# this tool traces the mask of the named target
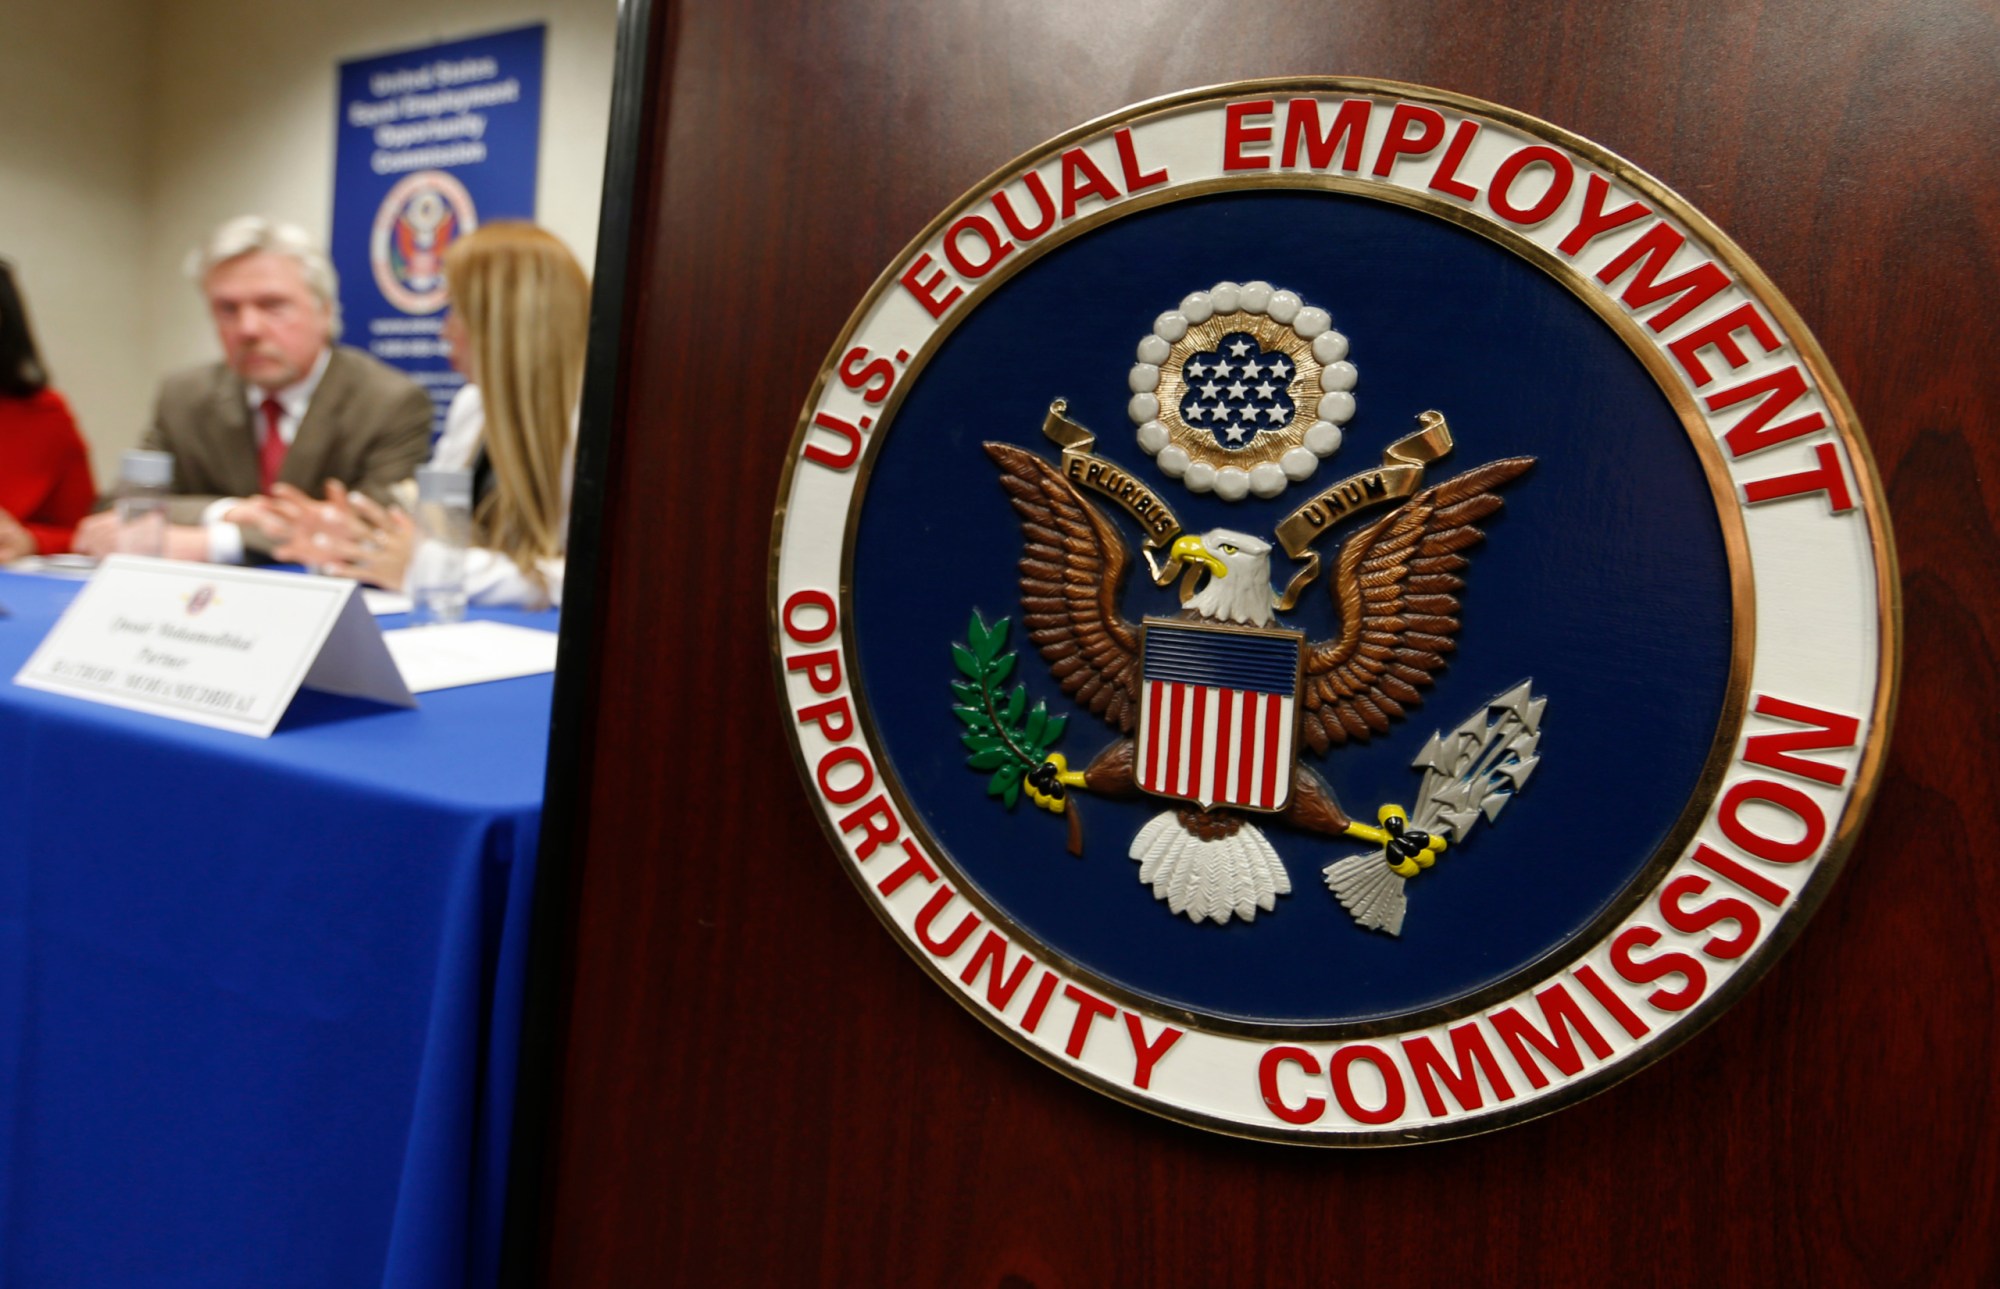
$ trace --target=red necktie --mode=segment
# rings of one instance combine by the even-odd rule
[[[280,423],[284,413],[283,405],[274,398],[266,398],[260,406],[264,421],[264,432],[259,455],[260,491],[266,494],[270,493],[286,455],[287,446],[280,431]]]

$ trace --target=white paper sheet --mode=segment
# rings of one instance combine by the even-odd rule
[[[411,691],[417,693],[552,672],[556,661],[556,633],[482,620],[454,624],[392,629],[383,633],[382,637]]]
[[[412,598],[404,594],[365,586],[362,590],[362,597],[369,613],[375,616],[409,613],[413,607]]]
[[[89,557],[63,554],[51,556],[29,555],[0,566],[9,573],[29,574],[73,580],[87,580],[95,570],[99,561]]]

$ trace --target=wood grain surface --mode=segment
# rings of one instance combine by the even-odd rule
[[[678,6],[651,9],[647,122],[636,167],[620,336],[595,356],[594,408],[580,510],[602,526],[579,542],[558,745],[548,857],[552,1009],[535,1035],[513,1241],[517,1279],[554,1285],[1075,1285],[1540,1283],[1972,1285],[2000,1280],[1994,1052],[2000,894],[1996,642],[2000,635],[2000,424],[1993,301],[2000,290],[2000,13],[1972,0],[1593,3],[985,3],[781,0]],[[1331,1152],[1240,1142],[1169,1124],[1070,1083],[1001,1041],[910,964],[850,887],[796,783],[769,674],[764,563],[775,487],[798,410],[831,343],[876,274],[929,219],[999,163],[1083,120],[1174,89],[1284,72],[1365,75],[1434,85],[1523,109],[1618,151],[1687,196],[1747,250],[1807,320],[1848,388],[1888,486],[1906,597],[1906,666],[1888,773],[1849,869],[1800,941],[1734,1009],[1671,1057],[1582,1105],[1487,1137],[1399,1150]]]

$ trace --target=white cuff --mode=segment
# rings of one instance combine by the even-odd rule
[[[213,563],[239,565],[244,562],[244,543],[240,526],[224,522],[205,522],[208,547],[208,560]],[[215,510],[212,505],[208,511]]]

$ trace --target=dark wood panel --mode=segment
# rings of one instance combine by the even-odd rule
[[[550,803],[555,1023],[529,1054],[552,1053],[553,1095],[532,1082],[527,1125],[550,1130],[517,1206],[516,1248],[546,1283],[1069,1285],[1490,1280],[1975,1284],[2000,1269],[1993,1061],[1999,869],[1985,855],[1995,831],[1999,441],[1991,352],[2000,250],[1996,15],[1972,1],[1740,3],[964,4],[763,2],[654,9],[651,133],[635,174],[619,388],[595,387],[585,483],[602,482],[600,558],[578,570],[568,649],[555,783],[579,797]],[[1671,1058],[1580,1107],[1488,1137],[1400,1151],[1329,1153],[1232,1141],[1165,1123],[1070,1084],[998,1040],[911,966],[849,887],[794,781],[768,673],[763,591],[770,507],[793,423],[820,359],[875,274],[929,218],[1002,160],[1088,117],[1185,86],[1277,73],[1356,73],[1432,84],[1530,111],[1624,153],[1699,204],[1751,253],[1801,311],[1847,384],[1887,480],[1901,551],[1908,623],[1905,683],[1889,774],[1860,850],[1805,937],[1743,1003]]]

